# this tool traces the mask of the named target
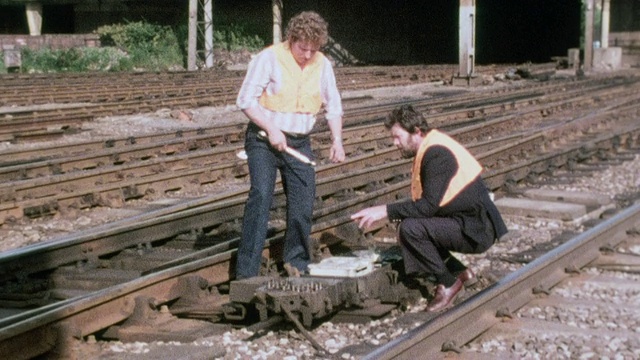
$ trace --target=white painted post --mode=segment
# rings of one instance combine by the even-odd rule
[[[26,15],[28,23],[29,28],[29,32],[31,36],[36,36],[41,35],[42,17],[42,4],[30,2],[26,4]]]
[[[584,42],[584,70],[588,71],[592,69],[593,55],[593,37],[594,15],[595,10],[594,7],[594,0],[586,0],[585,27]]]
[[[188,31],[188,51],[187,68],[189,71],[193,71],[197,69],[196,65],[197,37],[197,24],[198,4],[198,0],[189,0],[189,8]]]
[[[608,48],[608,42],[610,27],[610,0],[602,0],[603,2],[602,8],[601,31],[601,48]]]
[[[213,40],[213,25],[212,8],[212,4],[213,0],[204,0],[204,19],[203,23],[205,51],[205,64],[206,68],[212,68],[214,63]]]
[[[475,69],[475,0],[460,0],[459,19],[459,70],[458,77],[470,77],[474,75]]]
[[[281,43],[282,39],[282,12],[283,4],[282,0],[272,0],[273,24],[273,44]]]

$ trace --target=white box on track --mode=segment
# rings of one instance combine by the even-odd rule
[[[374,268],[374,264],[371,259],[355,257],[329,257],[316,264],[309,264],[309,273],[313,276],[338,277],[358,277],[372,272]]]
[[[339,277],[356,277],[368,274],[373,271],[373,261],[370,259],[356,257],[340,256],[334,256],[323,260],[316,264],[309,264],[309,275],[316,276]]]

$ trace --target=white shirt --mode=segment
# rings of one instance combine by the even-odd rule
[[[259,53],[250,63],[236,102],[237,106],[241,109],[257,108],[263,115],[282,131],[293,134],[308,134],[312,129],[316,120],[315,114],[305,113],[291,113],[275,112],[262,107],[259,103],[259,98],[265,90],[274,94],[282,85],[282,79],[281,70],[273,50],[267,48]],[[342,117],[343,113],[341,98],[337,87],[332,65],[325,56],[321,77],[321,96],[325,111],[325,118],[329,120]]]

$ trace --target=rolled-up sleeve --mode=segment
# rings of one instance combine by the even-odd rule
[[[337,87],[336,80],[332,65],[328,59],[325,59],[324,68],[322,74],[322,97],[326,112],[325,117],[328,120],[340,118],[343,116],[343,111],[340,93]]]
[[[258,106],[258,100],[269,83],[272,64],[275,59],[271,56],[272,52],[266,50],[259,53],[250,63],[245,77],[236,101],[236,105],[241,109],[249,109]]]

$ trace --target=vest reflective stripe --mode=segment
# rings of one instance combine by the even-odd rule
[[[447,148],[452,152],[456,159],[458,164],[458,169],[451,180],[439,205],[441,207],[446,205],[458,195],[463,189],[477,178],[481,173],[483,169],[476,159],[459,143],[447,135],[437,130],[433,129],[427,135],[421,143],[413,163],[411,188],[412,198],[415,201],[422,197],[421,165],[424,155],[431,146],[443,146]]]
[[[323,67],[324,55],[318,51],[302,70],[291,53],[288,42],[286,41],[272,46],[272,48],[275,53],[277,62],[282,74],[282,86],[277,93],[271,94],[265,90],[260,97],[259,101],[262,106],[272,111],[278,112],[301,113],[308,113],[315,114],[319,112],[322,105],[321,88],[321,78]]]

